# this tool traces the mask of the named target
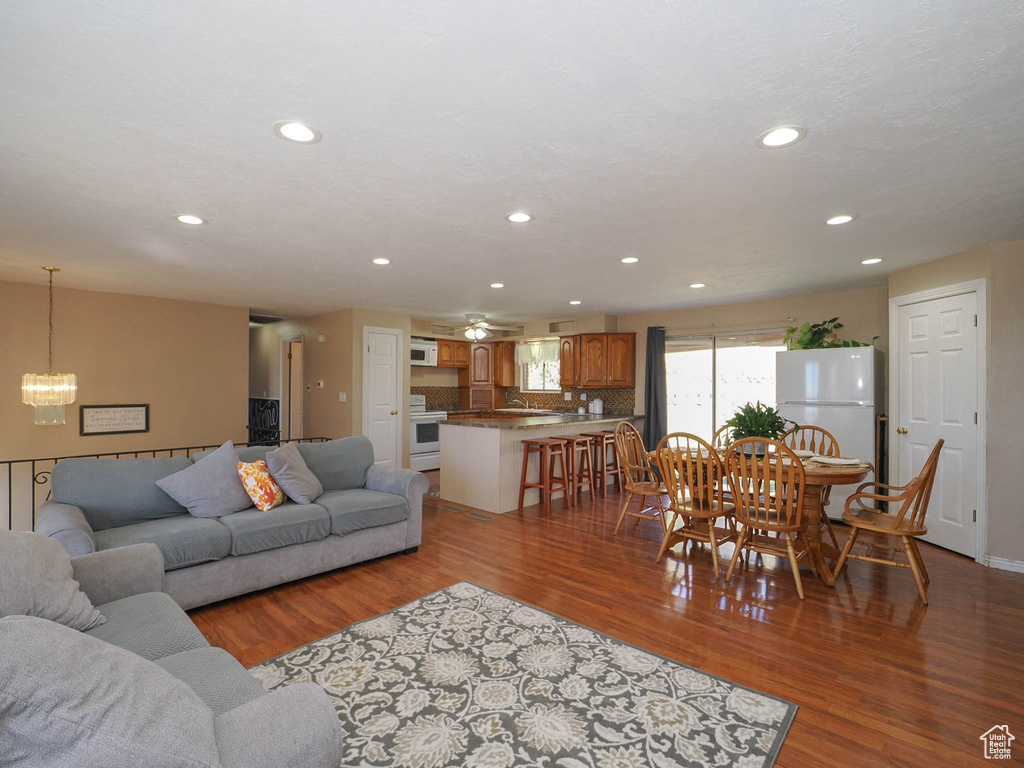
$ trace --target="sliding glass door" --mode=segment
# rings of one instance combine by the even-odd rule
[[[721,335],[668,337],[666,341],[666,359],[669,432],[690,432],[710,441],[716,431],[744,404],[760,401],[770,405],[775,405],[775,353],[784,349],[782,331],[735,332]]]

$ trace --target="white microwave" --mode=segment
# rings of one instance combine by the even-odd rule
[[[438,358],[438,345],[436,341],[420,339],[412,339],[410,346],[410,360],[412,365],[427,366],[437,366]]]

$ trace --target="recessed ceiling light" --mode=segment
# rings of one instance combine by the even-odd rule
[[[317,143],[321,140],[322,136],[320,132],[304,124],[293,121],[284,121],[274,124],[274,131],[281,137],[285,139],[296,143],[307,144]]]
[[[205,223],[203,219],[197,216],[187,214],[183,214],[176,217],[178,221],[185,224],[194,225],[200,225]]]
[[[626,257],[621,259],[621,262],[625,264],[631,264],[636,263],[640,260],[636,257]]]
[[[371,263],[378,265],[386,265],[390,263],[390,260],[386,258],[374,258]]]
[[[872,265],[880,263],[883,260],[880,258],[870,258],[861,261],[862,265]]]
[[[579,305],[582,303],[581,300],[570,300],[569,303],[571,305]]]
[[[803,126],[789,125],[774,128],[764,133],[756,139],[756,144],[761,147],[770,149],[779,148],[790,146],[805,137],[807,131]]]
[[[839,225],[851,222],[856,218],[856,215],[846,214],[841,214],[832,217],[826,220],[826,224],[831,225]]]
[[[706,287],[706,284],[702,283],[693,283],[695,284],[690,284],[690,287],[696,289],[702,288]]]
[[[505,284],[498,282],[490,284],[490,287],[495,288],[503,288]]]
[[[508,214],[507,218],[510,222],[515,223],[525,223],[531,220],[531,215],[525,212],[514,212],[509,214]]]

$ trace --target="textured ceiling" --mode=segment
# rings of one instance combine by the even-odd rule
[[[885,272],[995,241],[1024,238],[1024,7],[1019,0],[849,0],[839,3],[750,0],[540,2],[370,2],[179,0],[164,3],[3,1],[0,17],[0,279],[42,283],[44,262],[61,265],[60,286],[237,304],[284,315],[306,315],[347,306],[390,308],[441,319],[481,310],[496,322],[579,312],[624,312],[877,283]],[[788,122],[807,126],[808,138],[789,149],[766,151],[753,145],[765,129]],[[305,147],[277,139],[270,128],[281,119],[299,119],[323,131],[323,142]],[[828,228],[822,221],[840,211],[860,214],[853,224]],[[512,225],[503,217],[520,208],[536,215],[528,225]],[[208,219],[202,227],[180,225],[173,216],[188,212]],[[877,268],[859,265],[868,256],[885,259]],[[393,261],[386,269],[369,263],[380,255]],[[642,259],[630,267],[618,263],[627,254]]]

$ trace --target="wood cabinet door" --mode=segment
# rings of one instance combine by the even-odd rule
[[[578,367],[576,354],[577,348],[577,337],[562,337],[560,340],[560,351],[559,355],[560,367],[560,386],[566,388],[577,386]]]
[[[470,355],[470,342],[452,341],[453,351],[453,355],[454,365],[458,367],[468,367]]]
[[[455,342],[450,340],[438,339],[438,358],[437,365],[440,367],[449,367],[455,365],[454,356],[454,350],[453,346]]]
[[[499,342],[494,345],[495,356],[494,367],[494,382],[496,386],[505,387],[515,386],[515,342]]]
[[[493,385],[492,360],[492,350],[490,344],[472,344],[470,352],[470,387],[484,387]]]
[[[606,385],[607,377],[607,334],[584,334],[579,337],[580,349],[580,373],[577,384],[582,387],[602,387]]]
[[[608,334],[607,353],[607,374],[606,379],[608,387],[630,387],[635,385],[635,334],[629,333],[619,333],[615,334]]]
[[[485,388],[487,389],[470,389],[470,399],[469,408],[485,408],[489,409],[493,407],[493,389]]]

